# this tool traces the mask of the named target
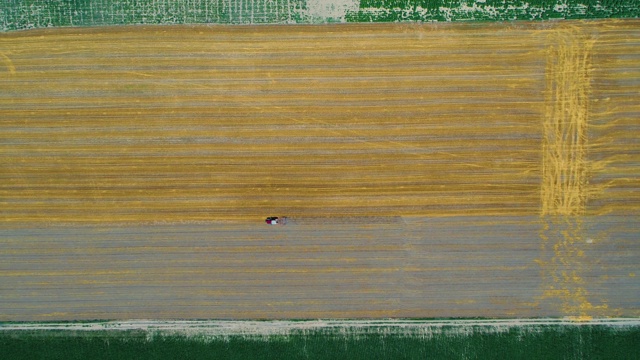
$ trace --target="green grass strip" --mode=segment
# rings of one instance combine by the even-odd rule
[[[634,359],[640,358],[640,326],[620,327],[597,325],[572,326],[512,326],[499,330],[489,327],[478,326],[460,327],[443,327],[423,333],[406,333],[401,328],[349,333],[348,329],[296,331],[287,335],[243,336],[239,335],[223,336],[149,334],[139,330],[123,331],[67,331],[63,330],[11,331],[0,331],[0,357],[8,359],[220,359],[423,359],[431,358],[444,359]]]
[[[616,0],[3,0],[0,4],[0,32],[37,28],[71,26],[99,26],[157,24],[163,25],[176,24],[270,24],[295,23],[354,22],[439,21],[488,21],[617,18],[640,18],[640,0]]]
[[[133,0],[3,0],[0,6],[0,31],[6,31],[36,28],[68,26],[101,26],[155,24],[165,25],[178,24],[270,24],[296,22],[301,22],[300,14],[305,0]]]
[[[361,0],[358,12],[347,14],[347,21],[359,22],[432,21],[502,21],[525,20],[577,19],[635,18],[640,17],[640,1],[604,0],[461,0]]]

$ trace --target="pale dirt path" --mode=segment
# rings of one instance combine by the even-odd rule
[[[388,334],[396,334],[428,336],[432,333],[441,335],[445,326],[448,333],[468,333],[469,328],[474,327],[476,331],[489,333],[507,331],[512,327],[573,326],[640,327],[640,318],[618,318],[594,319],[587,321],[577,321],[569,319],[550,318],[522,319],[515,319],[421,320],[388,319],[382,320],[319,320],[297,321],[222,321],[218,320],[196,321],[162,321],[140,320],[77,323],[42,323],[4,324],[0,325],[0,331],[44,331],[48,330],[85,331],[116,331],[139,330],[146,331],[150,337],[159,334],[174,335],[223,337],[235,335],[252,336],[288,335],[292,333],[303,333],[307,331],[340,331],[345,335],[357,336],[362,333],[378,332]]]

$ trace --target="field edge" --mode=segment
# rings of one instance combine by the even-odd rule
[[[489,320],[474,319],[464,320],[467,325],[443,325],[448,323],[459,324],[459,320],[442,321],[442,326],[414,328],[396,324],[391,327],[372,327],[363,332],[347,327],[329,327],[318,329],[304,329],[305,321],[289,321],[300,329],[287,334],[253,334],[241,333],[218,335],[170,331],[145,331],[137,329],[88,331],[84,330],[6,330],[8,326],[0,324],[0,348],[14,359],[38,358],[43,359],[73,358],[114,359],[132,358],[141,359],[175,358],[206,359],[218,357],[228,359],[332,359],[339,358],[360,359],[383,358],[417,359],[432,358],[499,358],[546,359],[550,358],[631,359],[637,354],[640,335],[640,319],[618,319],[607,326],[606,319],[583,322],[559,319],[547,319],[555,324],[502,326],[490,325],[468,325]],[[388,323],[399,320],[379,320],[375,323]],[[524,320],[539,321],[535,319],[513,319],[520,322]],[[426,320],[412,320],[425,325]]]

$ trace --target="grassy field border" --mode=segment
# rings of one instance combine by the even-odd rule
[[[5,0],[0,5],[0,32],[50,27],[136,25],[157,24],[161,25],[180,24],[280,24],[295,23],[302,24],[344,22],[385,22],[494,21],[573,19],[640,18],[640,2],[617,0],[395,0],[100,0]]]
[[[197,332],[191,333],[136,329],[87,331],[79,330],[1,330],[5,326],[0,326],[0,357],[15,359],[130,359],[208,359],[213,358],[236,359],[371,359],[381,358],[406,359],[436,358],[441,359],[461,358],[468,359],[547,359],[551,358],[574,359],[636,359],[640,354],[640,325],[622,325],[588,324],[576,322],[572,325],[541,325],[493,326],[479,325],[424,327],[411,329],[404,326],[384,327],[370,327],[366,331],[348,326],[313,329],[298,329],[285,334],[245,334],[213,335]]]
[[[560,19],[594,19],[617,18],[635,18],[640,17],[640,3],[628,2],[617,0],[501,0],[361,0],[358,12],[347,14],[347,20],[354,22],[378,22],[421,21],[425,22],[438,21],[504,21],[525,20],[530,21]]]

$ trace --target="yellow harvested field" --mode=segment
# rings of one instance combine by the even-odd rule
[[[138,222],[208,220],[256,220],[268,214],[287,214],[295,217],[398,215],[537,214],[540,210],[542,120],[545,113],[545,68],[548,45],[548,31],[516,28],[510,30],[476,26],[459,28],[404,25],[255,27],[167,27],[51,30],[3,35],[2,43],[9,70],[3,73],[1,106],[2,132],[7,139],[1,148],[4,173],[0,194],[5,202],[3,222]]]
[[[5,310],[0,320],[171,318],[232,318],[513,316],[640,316],[637,227],[640,211],[640,20],[485,24],[369,24],[306,26],[167,26],[51,29],[0,34],[0,263],[0,304]],[[289,216],[291,224],[281,227],[265,227],[265,216]]]
[[[631,95],[638,86],[637,21],[554,24],[437,26],[431,25],[390,25],[227,27],[134,27],[45,30],[1,35],[2,55],[0,114],[3,140],[0,150],[4,178],[0,187],[4,223],[61,222],[121,222],[254,220],[268,213],[303,217],[336,216],[408,215],[412,216],[499,215],[585,212],[589,193],[599,200],[591,214],[621,209],[638,211],[638,193],[621,190],[607,198],[604,188],[638,186],[636,174],[625,173],[608,181],[589,185],[587,177],[622,157],[634,159],[635,146],[616,150],[615,159],[601,159],[591,171],[586,153],[609,154],[607,146],[619,140],[605,132],[588,141],[588,120],[619,132],[621,122],[633,121],[639,105]],[[618,97],[616,81],[627,84],[626,93]],[[622,129],[624,136],[637,138],[637,128]]]

